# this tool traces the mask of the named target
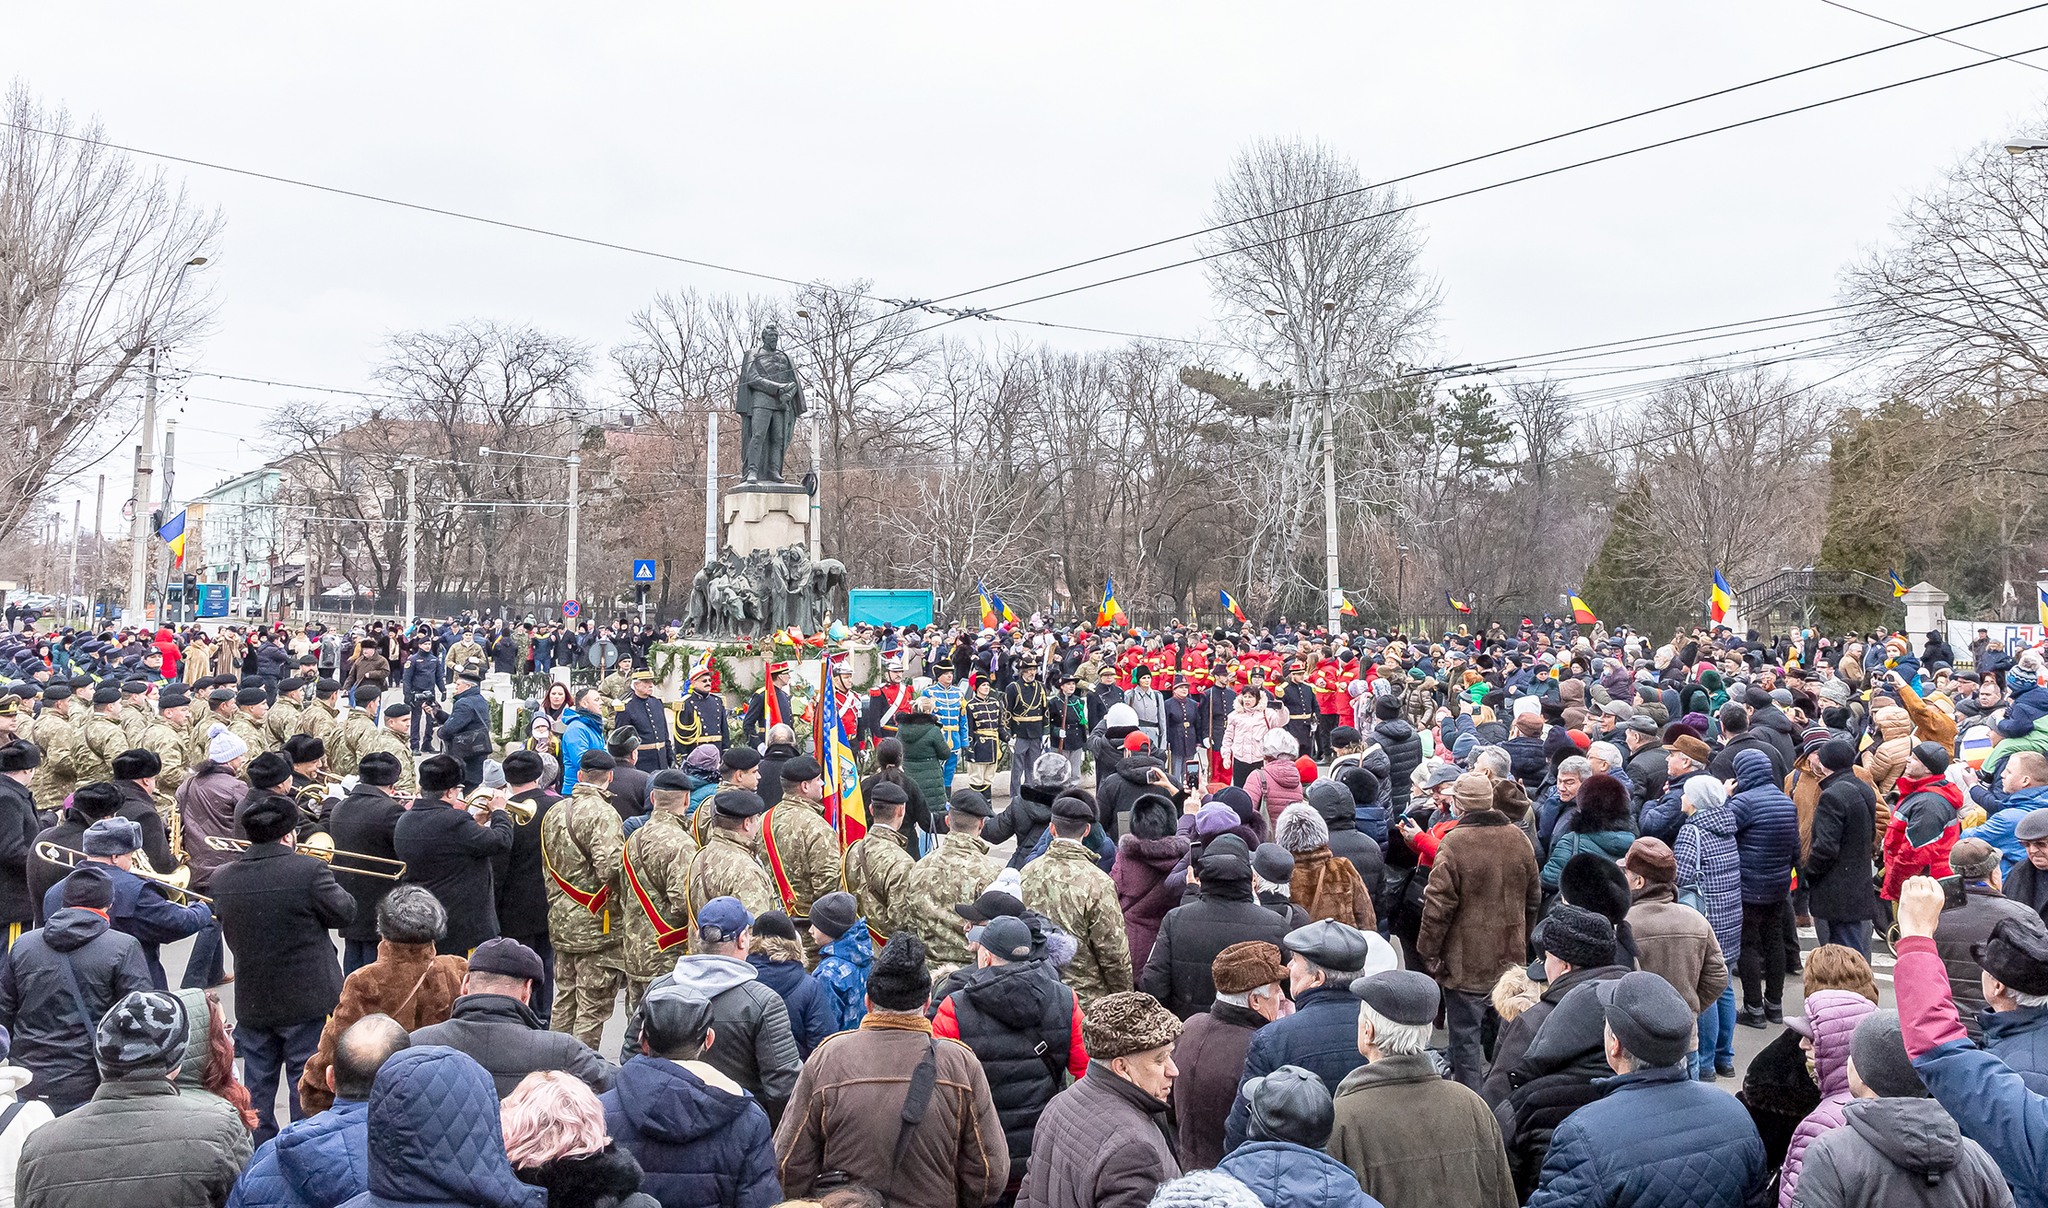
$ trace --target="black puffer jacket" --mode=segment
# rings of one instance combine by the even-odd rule
[[[533,1167],[517,1168],[515,1172],[522,1183],[547,1189],[549,1208],[660,1208],[658,1201],[638,1191],[643,1174],[634,1156],[613,1144],[609,1144],[596,1153],[561,1158]]]
[[[412,1035],[413,1045],[443,1045],[462,1051],[478,1061],[491,1074],[499,1098],[509,1095],[528,1073],[544,1070],[563,1071],[582,1080],[597,1093],[611,1088],[617,1069],[570,1034],[545,1030],[527,1004],[499,994],[471,994],[455,999],[449,1020],[416,1030]]]
[[[950,1011],[957,1038],[972,1050],[988,1076],[991,1095],[1007,1141],[1013,1183],[1023,1176],[1037,1122],[1046,1104],[1064,1085],[1074,1030],[1076,1000],[1073,991],[1058,981],[1044,961],[981,968],[940,1006],[941,1020]]]
[[[1160,791],[1148,778],[1152,771],[1164,772],[1165,765],[1158,759],[1148,755],[1126,755],[1113,774],[1098,775],[1096,795],[1099,819],[1112,842],[1120,836],[1120,815],[1128,812],[1139,797],[1149,792]]]
[[[99,1083],[93,1043],[96,1024],[126,993],[155,989],[139,940],[112,929],[105,915],[72,906],[54,912],[44,928],[23,935],[0,963],[0,1024],[12,1037],[11,1061],[35,1074],[27,1096],[49,1102],[60,1111],[90,1099]]]
[[[1279,945],[1289,929],[1287,920],[1272,909],[1253,900],[1249,881],[1204,881],[1198,899],[1168,911],[1143,970],[1139,987],[1152,995],[1183,1019],[1208,1010],[1216,995],[1210,965],[1224,948],[1243,941],[1262,940]]]
[[[1411,796],[1411,775],[1424,757],[1424,745],[1414,726],[1403,718],[1376,723],[1368,739],[1386,752],[1388,766],[1384,769],[1375,769],[1387,786],[1383,789],[1383,804],[1396,811],[1405,811]]]
[[[983,838],[994,844],[1012,836],[1017,840],[1009,867],[1021,870],[1043,838],[1051,817],[1051,806],[1061,790],[1025,785],[1004,810],[991,819],[984,827]]]

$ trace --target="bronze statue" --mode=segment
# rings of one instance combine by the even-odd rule
[[[781,469],[795,422],[805,411],[804,397],[790,356],[778,350],[779,330],[772,322],[761,331],[761,346],[749,356],[742,369],[736,393],[735,409],[742,419],[741,437],[743,485],[785,482]]]

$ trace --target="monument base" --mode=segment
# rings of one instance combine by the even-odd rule
[[[804,492],[756,485],[729,493],[724,497],[722,510],[726,533],[725,548],[742,558],[761,550],[772,551],[795,545],[808,545],[810,500]]]

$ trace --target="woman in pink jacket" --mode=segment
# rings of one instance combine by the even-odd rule
[[[1300,750],[1293,734],[1283,728],[1273,728],[1266,733],[1261,744],[1265,762],[1245,780],[1243,788],[1267,818],[1267,833],[1271,834],[1280,814],[1287,806],[1305,800],[1303,776],[1296,762]]]
[[[1243,787],[1264,760],[1264,738],[1273,725],[1270,709],[1264,708],[1260,692],[1248,688],[1238,694],[1235,707],[1228,718],[1221,748],[1232,775],[1232,786]]]

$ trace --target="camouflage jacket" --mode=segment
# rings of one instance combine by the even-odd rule
[[[1054,838],[1045,855],[1026,864],[1022,872],[1022,895],[1026,906],[1041,913],[1076,940],[1077,954],[1061,971],[1062,980],[1073,989],[1084,1005],[1106,994],[1132,990],[1133,972],[1125,921],[1112,879],[1096,864],[1094,854],[1078,841]]]
[[[149,706],[135,698],[128,698],[122,702],[119,714],[119,722],[127,739],[129,749],[141,747],[141,736],[157,715]]]
[[[238,710],[228,722],[230,731],[248,746],[248,759],[254,759],[257,755],[276,749],[276,745],[262,726],[245,712]]]
[[[168,817],[175,808],[174,801],[176,789],[184,781],[189,766],[184,739],[172,722],[152,713],[149,720],[134,740],[134,746],[149,750],[158,756],[162,766],[156,778],[154,798],[160,811]]]
[[[317,699],[299,712],[296,732],[321,738],[324,743],[332,743],[331,733],[339,721],[336,709]]]
[[[835,829],[823,819],[821,803],[799,796],[787,795],[769,812],[766,833],[771,835],[794,896],[791,918],[806,919],[812,902],[841,888],[841,854]],[[799,922],[799,936],[805,934]]]
[[[38,716],[28,736],[42,752],[42,761],[32,773],[31,791],[36,810],[54,812],[59,809],[77,784],[76,758],[77,734],[72,722],[51,710]]]
[[[297,733],[301,711],[298,705],[280,696],[266,716],[263,727],[276,749],[281,749],[285,740]]]
[[[846,849],[843,858],[843,884],[856,897],[858,914],[867,919],[870,929],[881,943],[905,926],[909,902],[908,882],[916,861],[908,854],[906,838],[895,828],[876,828]]]
[[[187,765],[194,765],[208,758],[211,730],[215,724],[226,726],[228,721],[209,708],[201,710],[193,720],[186,741]]]
[[[958,966],[968,964],[970,956],[961,916],[954,909],[956,905],[975,900],[998,876],[1003,865],[989,856],[990,844],[978,836],[950,833],[941,836],[935,849],[916,863],[906,881],[907,907],[904,913],[904,927],[917,933],[928,946],[930,964]]]
[[[632,876],[623,869],[619,880],[625,924],[623,963],[629,978],[647,981],[673,968],[676,957],[687,951],[688,932],[692,921],[688,900],[688,876],[698,848],[679,817],[656,809],[625,843],[625,862]],[[648,915],[650,905],[665,929],[674,929],[665,948],[657,939],[655,922]]]
[[[405,797],[413,796],[417,790],[416,771],[413,754],[405,740],[380,727],[373,726],[366,731],[353,749],[358,766],[362,756],[379,751],[389,752],[398,760],[401,769],[399,779],[389,790],[395,795]],[[613,810],[615,822],[618,815]]]
[[[542,818],[540,841],[546,875],[549,938],[556,951],[571,954],[597,953],[616,948],[622,943],[624,913],[618,885],[625,842],[621,820],[606,790],[580,783],[569,797],[554,804]],[[604,900],[597,910],[571,896],[564,883],[586,897],[602,895]]]
[[[690,912],[693,919],[709,899],[721,896],[736,896],[748,912],[755,915],[783,908],[772,878],[748,845],[732,832],[713,829],[708,842],[693,859],[688,884]]]
[[[360,759],[360,746],[365,737],[376,728],[374,722],[364,713],[353,711],[339,717],[326,741],[327,749],[326,757],[329,769],[337,775],[348,775],[357,773]]]
[[[94,711],[73,726],[76,743],[74,751],[74,766],[77,782],[81,784],[112,780],[112,760],[129,747],[128,739],[117,718]]]

